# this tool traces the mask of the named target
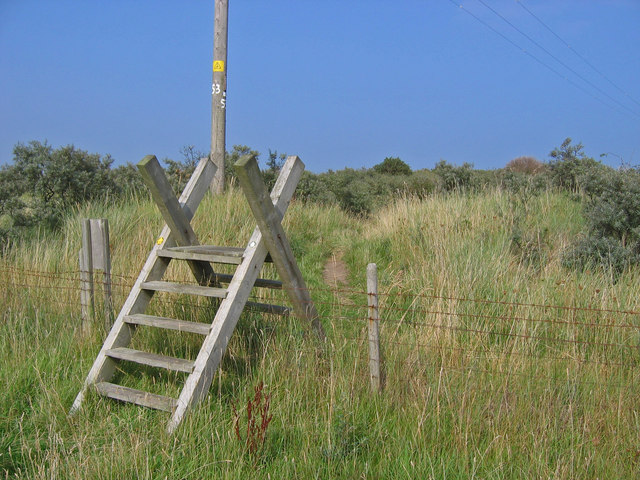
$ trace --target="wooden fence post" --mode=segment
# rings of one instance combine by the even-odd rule
[[[368,309],[369,313],[368,322],[369,352],[369,361],[371,388],[374,393],[378,393],[382,391],[383,383],[381,373],[380,344],[379,335],[378,283],[377,274],[377,266],[374,262],[367,265],[367,281]]]
[[[82,328],[84,332],[90,331],[91,319],[93,318],[95,310],[94,299],[93,266],[93,262],[90,219],[83,219],[82,224],[82,248],[80,252],[81,288]]]
[[[96,244],[100,245],[97,250],[100,252],[102,262],[93,268],[102,268],[103,272],[104,315],[105,331],[109,331],[113,324],[112,286],[111,283],[111,266],[109,236],[109,225],[107,219],[99,219],[96,221],[91,221],[92,233],[92,251],[95,258]]]
[[[105,328],[108,332],[112,326],[113,320],[111,278],[111,268],[108,221],[104,219],[82,219],[82,248],[79,254],[79,260],[81,276],[81,301],[83,330],[88,331],[92,320],[95,320],[95,301],[94,270],[103,270],[104,316]]]

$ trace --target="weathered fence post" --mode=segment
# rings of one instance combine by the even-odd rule
[[[82,330],[87,333],[90,329],[90,320],[93,318],[95,310],[94,297],[94,292],[92,250],[90,219],[82,219],[82,247],[80,251],[81,293]]]
[[[108,221],[104,219],[82,219],[82,247],[80,251],[81,291],[81,299],[83,330],[89,331],[90,319],[95,319],[94,280],[94,270],[103,270],[104,315],[105,329],[109,331],[113,321],[113,316],[111,282],[111,268]]]
[[[374,262],[367,265],[367,284],[368,306],[369,315],[368,317],[369,361],[371,388],[374,393],[382,392],[383,383],[381,373],[380,343],[379,336],[379,322],[377,266]]]
[[[108,332],[113,324],[112,286],[111,283],[111,266],[109,236],[109,227],[107,219],[100,219],[91,221],[93,249],[92,250],[94,258],[94,269],[103,269],[103,285],[104,305],[103,309],[104,313],[105,330]],[[96,248],[96,244],[100,247]]]

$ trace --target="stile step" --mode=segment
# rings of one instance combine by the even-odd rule
[[[213,263],[232,264],[240,264],[244,254],[244,249],[235,247],[221,247],[205,245],[199,245],[195,246],[175,247],[162,249],[158,251],[158,256],[162,257],[186,260],[208,261]]]
[[[211,325],[206,323],[186,321],[143,314],[126,315],[124,319],[126,323],[160,328],[204,335],[209,333]]]
[[[189,360],[172,357],[146,352],[136,350],[122,347],[110,349],[104,353],[109,357],[133,362],[154,367],[163,368],[174,371],[178,371],[188,373],[192,373],[194,362]]]
[[[226,289],[196,285],[191,285],[172,282],[158,281],[150,281],[142,283],[141,288],[145,290],[159,291],[171,293],[184,294],[201,296],[219,298],[226,298],[227,294],[227,290]]]
[[[172,413],[177,405],[176,399],[139,390],[107,382],[100,382],[93,385],[98,394],[106,397],[147,407]]]
[[[245,249],[240,247],[230,247],[206,245],[196,245],[194,246],[171,247],[162,249],[157,252],[158,256],[162,257],[189,260],[194,260],[207,261],[215,263],[220,263],[239,264],[244,257]],[[268,252],[265,262],[269,263],[273,262],[271,256]]]
[[[254,283],[254,287],[258,287],[276,289],[282,289],[283,285],[281,281],[275,280],[258,278]],[[216,278],[219,282],[228,284],[232,281],[233,275],[227,274],[217,273]]]

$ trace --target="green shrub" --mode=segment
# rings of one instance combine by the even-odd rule
[[[461,166],[457,166],[450,164],[445,160],[440,160],[433,169],[433,171],[439,178],[439,185],[440,189],[447,192],[455,190],[464,190],[469,189],[472,185],[473,169],[473,165],[466,162]]]
[[[531,198],[539,194],[546,189],[548,185],[545,175],[532,175],[511,170],[505,170],[502,175],[500,182],[500,186],[511,195],[513,200],[520,204],[526,209]]]
[[[615,238],[590,235],[576,242],[563,256],[563,264],[566,268],[579,270],[583,271],[589,268],[603,268],[612,272],[616,277],[632,265],[637,264],[640,260],[639,256],[629,249],[624,247]]]
[[[548,164],[546,171],[551,183],[555,186],[568,191],[576,193],[580,191],[584,185],[585,179],[592,175],[598,175],[598,173],[603,167],[601,163],[583,153],[583,144],[571,145],[571,138],[566,138],[560,147],[555,149],[549,154],[551,158]]]
[[[333,192],[328,189],[326,183],[323,179],[322,176],[308,171],[304,171],[295,193],[296,198],[306,201],[319,203],[325,205],[338,203],[337,198]]]
[[[27,145],[19,143],[13,149],[13,165],[5,166],[0,170],[0,215],[7,215],[13,228],[31,227],[37,225],[53,228],[59,226],[63,216],[71,207],[93,199],[103,198],[111,194],[117,194],[117,188],[110,170],[112,160],[109,155],[102,156],[77,149],[72,145],[54,149],[46,143],[32,141]]]
[[[374,166],[373,169],[376,172],[381,174],[398,175],[411,175],[412,171],[409,165],[397,157],[386,157],[381,163]]]
[[[599,265],[619,273],[630,266],[640,263],[640,172],[637,168],[616,171],[609,169],[600,169],[597,175],[592,172],[586,185],[588,196],[584,207],[587,229],[585,236],[566,252],[563,263],[568,267],[582,269],[590,265]]]
[[[405,179],[405,190],[408,194],[417,196],[419,198],[425,198],[435,190],[438,179],[435,174],[427,169],[416,171]]]
[[[136,166],[129,162],[128,163],[111,170],[111,175],[119,196],[125,196],[138,195],[149,192]]]

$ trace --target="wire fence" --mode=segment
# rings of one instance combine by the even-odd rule
[[[381,332],[380,339],[388,381],[393,377],[417,375],[443,371],[464,375],[470,374],[555,384],[569,381],[590,388],[637,391],[640,371],[640,311],[634,308],[619,309],[518,302],[405,292],[384,292],[378,294]],[[0,305],[5,304],[5,312],[27,303],[48,308],[62,308],[79,316],[82,272],[78,270],[39,271],[0,265]],[[369,314],[366,291],[348,288],[317,287],[309,289],[332,342],[342,346],[340,351],[346,358],[366,364],[367,325]],[[209,299],[160,294],[153,297],[158,313],[200,315],[213,309]],[[122,305],[136,279],[132,276],[111,274],[111,285],[116,308]],[[286,302],[285,292],[256,288],[249,300],[263,303]],[[93,280],[98,287],[102,282],[100,274]],[[277,323],[280,317],[270,315],[269,320]],[[304,347],[294,345],[293,350],[299,353]]]

